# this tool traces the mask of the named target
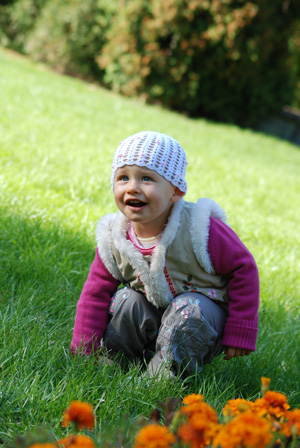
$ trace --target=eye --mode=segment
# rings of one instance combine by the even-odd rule
[[[146,182],[151,182],[152,180],[153,179],[149,176],[146,176],[146,175],[142,177],[142,180]]]
[[[124,175],[123,175],[121,176],[120,176],[119,180],[121,181],[125,181],[124,182],[129,180],[128,176]]]

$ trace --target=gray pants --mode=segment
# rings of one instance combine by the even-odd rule
[[[226,309],[198,293],[185,293],[177,296],[166,309],[158,309],[146,300],[145,296],[125,286],[116,292],[111,301],[109,309],[110,320],[107,326],[104,338],[104,343],[111,354],[124,353],[129,362],[146,358],[149,353],[155,353],[151,364],[157,371],[160,365],[165,365],[172,369],[176,374],[180,373],[191,374],[201,371],[203,364],[210,362],[223,351],[221,340],[227,313]]]

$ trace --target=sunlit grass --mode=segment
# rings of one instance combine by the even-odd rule
[[[147,415],[157,403],[172,395],[183,396],[190,392],[202,392],[207,401],[220,412],[228,399],[240,396],[251,399],[258,397],[260,389],[260,376],[272,377],[271,387],[288,395],[291,406],[300,406],[299,361],[300,357],[299,314],[300,290],[300,149],[288,143],[247,130],[188,118],[156,107],[146,106],[137,100],[127,100],[112,93],[80,81],[57,75],[2,50],[0,56],[0,258],[0,438],[6,440],[42,424],[52,426],[58,437],[62,432],[58,422],[65,407],[74,399],[90,401],[96,409],[98,429],[115,424],[125,413],[132,421],[141,414]],[[155,129],[176,137],[186,150],[189,162],[187,174],[188,188],[187,200],[193,201],[200,197],[211,197],[226,210],[230,224],[255,256],[260,271],[262,300],[258,351],[249,357],[226,362],[220,357],[204,369],[203,375],[182,384],[155,383],[141,376],[136,368],[124,374],[117,365],[106,366],[82,359],[74,359],[69,351],[76,304],[95,251],[94,235],[96,222],[102,215],[116,210],[110,189],[110,171],[113,152],[120,141],[131,133],[147,129]]]

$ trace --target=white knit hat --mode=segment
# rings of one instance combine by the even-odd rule
[[[142,166],[155,171],[169,181],[183,192],[186,193],[187,189],[187,184],[185,180],[186,167],[187,163],[185,152],[179,143],[173,138],[165,134],[152,131],[143,131],[130,136],[120,143],[114,155],[112,168],[111,183],[111,187],[113,191],[115,175],[117,169],[126,165],[135,165]]]

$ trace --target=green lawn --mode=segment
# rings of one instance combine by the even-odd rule
[[[127,415],[132,425],[140,414],[148,415],[155,405],[170,396],[182,397],[190,392],[202,393],[210,404],[220,411],[228,399],[239,397],[254,399],[259,396],[261,375],[272,378],[271,388],[286,394],[292,407],[300,407],[300,312],[300,148],[274,138],[233,126],[212,123],[201,119],[193,120],[154,106],[146,106],[138,100],[129,100],[78,80],[55,74],[40,65],[35,65],[23,58],[0,50],[0,199],[0,438],[5,442],[40,425],[51,427],[56,438],[67,433],[60,426],[61,413],[73,399],[89,401],[96,409],[98,433],[108,427],[120,426],[120,418]],[[189,162],[187,173],[188,189],[187,200],[194,201],[199,197],[211,197],[226,210],[229,222],[257,259],[261,280],[261,300],[260,327],[257,352],[248,357],[225,362],[221,357],[205,368],[200,378],[177,384],[151,382],[139,377],[135,368],[124,374],[117,365],[105,366],[83,359],[74,359],[69,351],[76,305],[95,250],[94,234],[97,221],[103,214],[115,211],[110,185],[110,170],[113,153],[120,140],[135,132],[146,129],[164,132],[178,139],[186,150]]]

